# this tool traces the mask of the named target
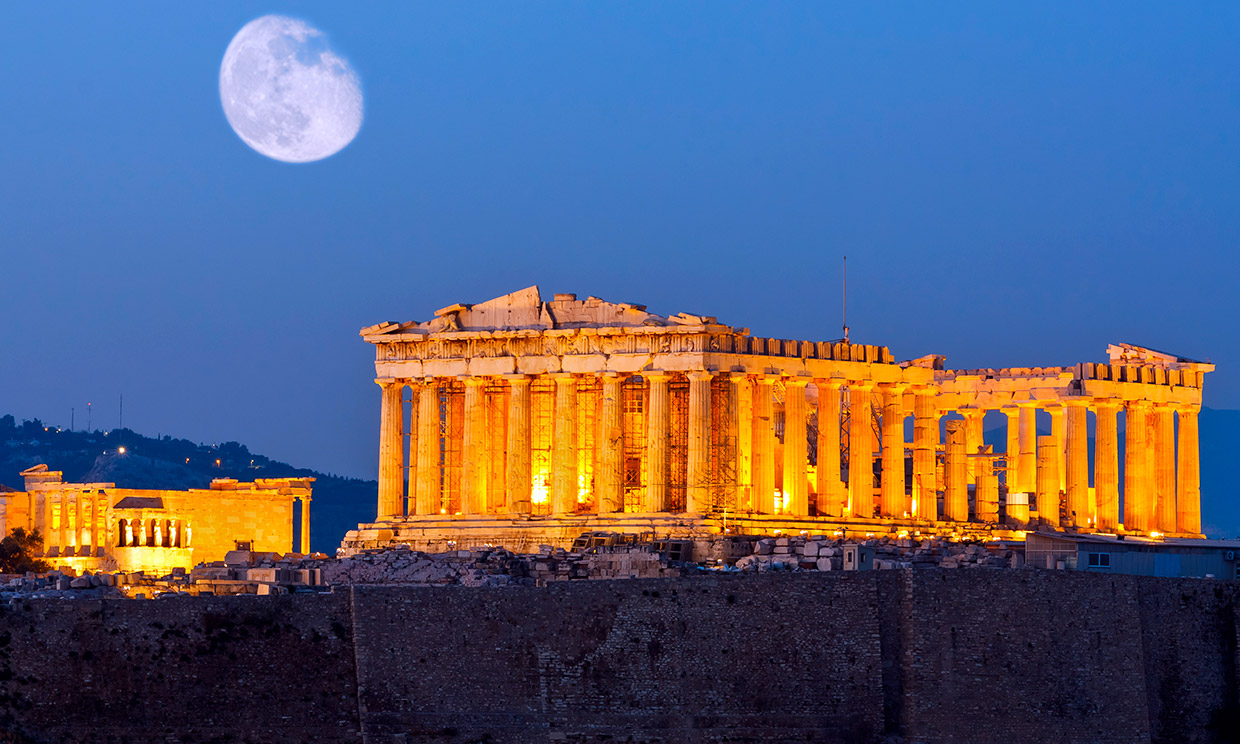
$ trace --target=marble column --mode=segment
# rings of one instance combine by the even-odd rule
[[[642,377],[648,382],[647,431],[647,483],[646,512],[661,512],[666,510],[669,483],[670,451],[669,446],[670,428],[669,375],[661,372],[645,372]]]
[[[1059,480],[1058,489],[1066,494],[1066,417],[1064,405],[1050,405],[1046,408],[1051,420],[1051,435],[1055,440],[1058,448],[1057,465]]]
[[[1031,493],[1035,491],[1036,483],[1036,420],[1037,408],[1032,404],[1025,403],[1020,406],[1019,423],[1019,451],[1020,467],[1019,471],[1021,486],[1020,491]]]
[[[817,510],[819,515],[842,516],[847,503],[847,495],[841,479],[840,454],[840,391],[842,382],[834,380],[815,380],[818,397],[817,419],[818,425],[816,476],[817,480]]]
[[[402,433],[403,404],[402,399],[404,384],[393,380],[378,380],[381,390],[381,425],[380,429],[378,498],[377,519],[381,521],[391,519],[398,519],[404,517],[404,459]]]
[[[753,456],[754,482],[754,497],[752,503],[754,511],[765,514],[773,513],[774,509],[775,479],[774,444],[773,389],[775,379],[761,376],[754,379]]]
[[[976,484],[981,461],[976,457],[984,443],[984,422],[985,410],[970,406],[959,408],[959,413],[964,417],[965,425],[965,445],[967,478],[969,483]]]
[[[849,467],[849,490],[852,516],[867,518],[874,518],[873,467],[871,422],[872,418],[871,399],[872,382],[854,382],[849,385],[850,408],[849,450],[850,454]]]
[[[997,523],[999,517],[998,513],[999,497],[998,476],[995,470],[993,457],[979,457],[975,459],[977,463],[976,472],[975,508],[977,521],[988,523]],[[981,449],[984,453],[989,454],[992,449],[984,444]]]
[[[465,386],[462,446],[461,505],[462,513],[467,515],[487,513],[486,500],[488,459],[486,455],[485,440],[486,423],[485,394],[486,379],[479,377],[466,377],[463,381]]]
[[[915,394],[914,407],[914,441],[913,510],[915,518],[933,521],[938,520],[938,506],[936,465],[939,436],[939,414],[933,390],[916,390]]]
[[[787,378],[785,382],[785,414],[783,460],[783,490],[787,500],[787,512],[793,516],[808,516],[808,505],[807,452],[808,447],[806,422],[807,414],[806,394],[807,378]]]
[[[1059,527],[1061,506],[1060,500],[1058,464],[1060,447],[1057,439],[1053,436],[1038,436],[1037,442],[1036,477],[1035,488],[1038,516],[1053,527]]]
[[[1124,525],[1127,530],[1145,531],[1150,529],[1149,513],[1147,508],[1149,484],[1146,471],[1147,457],[1146,425],[1147,407],[1143,401],[1129,401],[1125,406],[1125,450],[1124,461],[1125,469],[1123,503]]]
[[[532,512],[531,493],[531,402],[530,379],[524,375],[505,375],[509,385],[509,400],[506,445],[505,475],[507,510],[512,515],[528,515]]]
[[[440,393],[438,385],[432,380],[426,380],[417,388],[419,400],[417,472],[415,504],[417,515],[437,515],[441,513],[442,501],[440,455]]]
[[[1065,463],[1066,503],[1068,524],[1080,528],[1089,527],[1094,516],[1089,508],[1088,437],[1087,423],[1088,407],[1086,401],[1070,400],[1066,402],[1065,424],[1066,452]]]
[[[754,449],[754,381],[747,375],[739,374],[733,376],[733,383],[736,387],[737,407],[735,416],[737,427],[737,510],[752,510],[754,491],[754,471],[753,467]]]
[[[303,555],[310,553],[310,506],[311,498],[308,496],[300,496],[301,508],[300,551]]]
[[[1171,407],[1164,405],[1155,406],[1153,415],[1156,429],[1155,460],[1155,474],[1157,529],[1164,533],[1173,533],[1177,531],[1178,517],[1176,501],[1176,460],[1174,411]]]
[[[711,437],[711,384],[714,374],[708,371],[692,371],[688,373],[689,385],[689,408],[688,425],[686,511],[690,513],[702,513],[709,510],[711,502],[711,479],[710,459]]]
[[[597,458],[595,480],[597,509],[600,514],[623,511],[623,466],[624,446],[622,412],[622,379],[617,373],[605,372],[601,375],[602,383],[600,417],[596,446]]]
[[[963,522],[968,521],[968,502],[967,487],[968,483],[965,435],[966,421],[958,419],[946,421],[946,477],[944,505],[944,520]]]
[[[1119,514],[1118,435],[1117,416],[1120,407],[1115,403],[1100,401],[1096,404],[1096,430],[1094,475],[1096,503],[1096,526],[1100,531],[1111,532],[1117,529],[1120,523]]]
[[[59,514],[58,537],[58,544],[60,548],[60,555],[65,555],[68,544],[69,500],[69,494],[65,491],[59,492]]]
[[[107,497],[103,491],[97,491],[95,496],[92,508],[92,537],[91,542],[92,554],[98,556],[100,548],[106,545],[108,532],[107,525]]]
[[[83,522],[84,518],[84,503],[87,497],[85,493],[79,491],[74,496],[74,518],[73,531],[74,537],[75,555],[82,555],[83,537],[85,531]]]
[[[1201,534],[1200,485],[1199,436],[1198,418],[1199,406],[1185,406],[1178,409],[1179,431],[1177,485],[1177,533]]]
[[[885,517],[901,518],[907,516],[909,511],[905,492],[905,465],[903,431],[903,386],[894,384],[884,384],[879,386],[882,395],[881,442],[880,514]]]
[[[1020,470],[1020,408],[1013,406],[1005,406],[1002,411],[1006,417],[1006,444],[1004,456],[1006,467],[1005,483],[1008,493],[1015,493],[1022,492],[1022,480]]]
[[[577,409],[576,402],[577,380],[571,373],[554,374],[555,386],[551,497],[552,514],[570,514],[574,512],[579,494],[578,472]]]

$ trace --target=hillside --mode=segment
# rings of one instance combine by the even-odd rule
[[[233,478],[244,481],[268,477],[315,477],[311,515],[311,549],[333,554],[344,533],[360,522],[374,519],[376,482],[341,477],[283,463],[249,451],[245,445],[235,442],[200,444],[167,436],[156,439],[125,429],[92,432],[63,430],[35,420],[17,424],[11,415],[0,416],[0,484],[21,490],[24,485],[20,472],[41,462],[56,470],[63,470],[66,481],[113,482],[119,487],[175,489],[206,488],[213,478]]]

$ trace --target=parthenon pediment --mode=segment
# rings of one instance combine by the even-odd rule
[[[716,317],[681,313],[669,317],[647,312],[645,305],[611,302],[592,296],[580,301],[575,294],[555,294],[549,302],[543,300],[539,289],[536,285],[477,304],[455,304],[439,309],[430,321],[400,323],[390,322],[364,327],[360,333],[366,337],[398,333],[429,334],[445,332],[544,330],[595,328],[674,327],[719,326]]]

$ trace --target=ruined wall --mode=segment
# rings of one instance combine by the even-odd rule
[[[225,553],[235,549],[235,541],[242,540],[252,541],[252,550],[259,551],[289,552],[295,548],[293,541],[294,507],[292,497],[272,493],[211,489],[213,490],[170,491],[161,493],[170,512],[189,521],[192,527],[191,545],[194,563],[222,560]]]
[[[23,731],[30,741],[398,742],[561,741],[707,742],[738,741],[870,742],[892,733],[924,742],[1118,742],[1211,741],[1211,731],[1237,720],[1236,647],[1238,583],[1029,571],[925,571],[846,574],[725,575],[715,578],[566,582],[543,588],[366,588],[315,596],[84,602],[40,601],[0,611],[0,729]]]

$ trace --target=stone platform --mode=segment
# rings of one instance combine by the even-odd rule
[[[363,524],[345,534],[339,553],[349,556],[357,551],[403,544],[415,549],[430,552],[498,545],[516,552],[536,550],[540,544],[567,549],[581,533],[596,531],[642,535],[657,539],[690,539],[699,547],[722,539],[741,536],[820,535],[861,540],[883,536],[900,537],[947,537],[959,540],[1023,540],[1025,531],[1007,525],[904,519],[876,519],[813,517],[756,514],[726,515],[671,514],[664,512],[535,516],[520,518],[477,515],[412,517]]]

